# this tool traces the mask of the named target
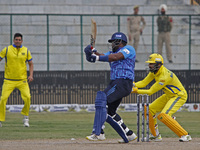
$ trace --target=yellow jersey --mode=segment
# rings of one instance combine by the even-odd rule
[[[151,72],[141,81],[135,83],[135,85],[138,89],[138,94],[146,94],[151,95],[162,89],[167,96],[168,94],[168,97],[172,97],[176,95],[177,95],[181,96],[186,94],[187,96],[187,93],[181,82],[179,80],[175,74],[163,66],[162,65],[156,74],[155,74]],[[142,88],[148,85],[154,78],[156,82],[149,88],[151,89],[140,89],[138,88]]]
[[[9,46],[4,48],[0,53],[0,57],[2,60],[5,56],[5,66],[4,79],[11,80],[20,80],[27,79],[27,68],[26,66],[27,62],[32,60],[32,57],[30,52],[26,47],[22,46],[21,47],[17,49],[15,45],[11,45]]]

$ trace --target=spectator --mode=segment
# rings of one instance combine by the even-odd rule
[[[166,15],[167,7],[165,4],[161,4],[159,9],[161,14],[157,19],[158,32],[157,45],[158,53],[162,55],[162,51],[163,43],[165,43],[166,48],[167,58],[169,62],[169,63],[173,63],[172,58],[172,50],[170,44],[171,44],[170,33],[172,29],[172,25],[173,21],[171,16]]]
[[[135,49],[135,50],[137,54],[137,50],[139,42],[140,36],[143,32],[143,30],[145,27],[146,23],[143,17],[142,16],[138,16],[139,8],[139,6],[136,6],[133,8],[134,12],[133,16],[128,17],[127,20],[128,36],[130,44],[131,46],[132,44]],[[135,61],[136,62],[138,62],[137,58]],[[141,27],[141,23],[142,21],[142,25]]]

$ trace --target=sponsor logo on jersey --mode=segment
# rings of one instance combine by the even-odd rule
[[[129,54],[131,52],[127,49],[123,49],[123,51],[127,54]]]

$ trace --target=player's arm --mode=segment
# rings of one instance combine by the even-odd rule
[[[170,32],[171,32],[173,25],[173,21],[172,17],[169,17],[170,27]]]
[[[102,54],[104,55],[93,55],[95,56],[97,61],[111,62],[120,60],[125,58],[123,54],[120,52],[118,52],[118,53],[106,55]]]
[[[137,89],[133,92],[135,93],[142,94],[146,94],[151,95],[155,93],[165,87],[167,85],[160,83],[162,82],[157,81],[159,82],[154,83],[151,87],[150,89]]]
[[[100,56],[104,56],[105,54],[97,52],[96,48],[93,52],[95,55]]]
[[[7,48],[6,46],[0,53],[0,61],[6,56],[6,52]]]
[[[110,62],[117,61],[123,59],[124,59],[124,55],[120,52],[118,53],[108,55],[108,61]]]
[[[33,80],[33,65],[34,67],[33,63],[31,53],[32,52],[28,51],[28,58],[27,59],[29,67],[29,73],[28,82],[32,82]]]
[[[33,80],[33,61],[31,60],[32,61],[28,61],[29,67],[29,73],[28,82],[32,82]]]
[[[135,83],[135,86],[138,88],[142,88],[147,86],[154,78],[154,77],[153,73],[149,73],[144,79]]]
[[[146,25],[146,23],[143,17],[141,19],[142,23],[142,27],[141,30],[143,31]]]
[[[128,37],[130,41],[131,39],[131,30],[130,17],[128,17],[127,20],[127,27]]]

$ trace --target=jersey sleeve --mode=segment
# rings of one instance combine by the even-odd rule
[[[136,82],[135,85],[136,87],[141,88],[146,87],[154,78],[154,77],[153,73],[150,73],[141,81]]]
[[[5,47],[0,53],[0,59],[3,59],[6,55],[6,53],[7,47]]]
[[[28,50],[28,53],[27,56],[28,54],[27,59],[28,62],[32,60],[31,52]]]
[[[108,52],[103,54],[106,56],[107,56],[111,54],[111,52],[109,50]]]
[[[161,84],[161,83],[162,82],[158,81],[156,82],[152,85],[150,89],[138,89],[138,94],[146,94],[151,95],[155,93],[160,90],[166,86],[165,84]]]
[[[124,55],[124,57],[125,59],[129,57],[131,58],[135,56],[135,49],[133,48],[134,47],[130,48],[126,46],[119,51],[120,52]]]

